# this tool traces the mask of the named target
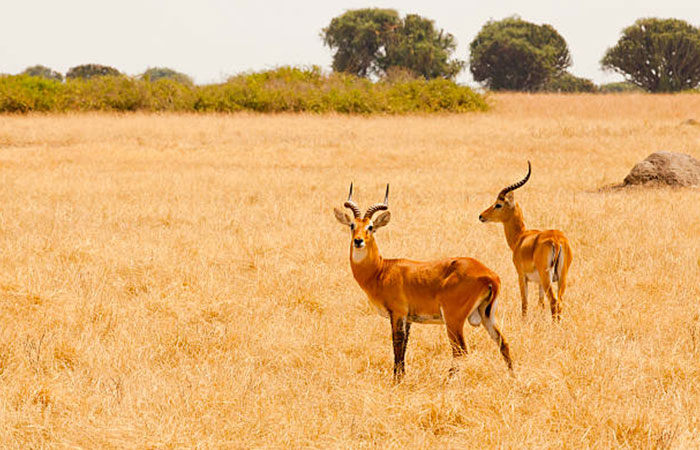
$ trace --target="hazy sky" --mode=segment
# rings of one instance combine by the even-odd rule
[[[281,65],[318,65],[330,69],[331,51],[322,44],[319,34],[332,18],[349,9],[372,7],[394,8],[402,14],[416,13],[435,21],[436,25],[453,34],[458,42],[457,57],[468,61],[468,45],[486,21],[516,14],[529,21],[552,24],[567,41],[573,58],[572,73],[592,79],[597,83],[620,80],[621,76],[601,71],[599,62],[607,48],[616,43],[622,29],[641,17],[673,17],[683,19],[696,26],[700,25],[700,3],[696,0],[640,0],[636,1],[598,0],[567,2],[545,0],[525,1],[463,1],[415,0],[399,1],[315,0],[279,1],[169,0],[124,0],[105,2],[97,0],[0,0],[2,19],[0,27],[0,73],[17,73],[31,65],[42,64],[64,73],[72,66],[87,63],[106,64],[132,75],[140,73],[149,67],[161,66],[170,67],[192,76],[197,83],[219,82],[239,72],[272,68]],[[463,82],[473,83],[467,69],[457,78]]]

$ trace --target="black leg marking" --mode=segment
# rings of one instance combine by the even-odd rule
[[[394,353],[394,378],[395,382],[400,382],[405,372],[405,354],[410,328],[410,324],[405,317],[394,317],[394,315],[390,313],[390,317],[392,328],[392,338]]]

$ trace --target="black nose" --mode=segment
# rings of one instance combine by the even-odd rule
[[[479,215],[479,220],[482,222],[486,221],[485,220],[482,215]]]
[[[363,243],[363,239],[359,238],[355,238],[354,240],[354,244],[359,247]]]

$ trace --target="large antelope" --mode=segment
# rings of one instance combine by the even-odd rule
[[[472,258],[461,257],[429,262],[419,262],[402,259],[384,259],[380,254],[374,236],[374,232],[390,223],[390,212],[384,212],[373,220],[374,213],[388,210],[389,184],[387,188],[384,202],[370,206],[363,216],[360,209],[352,199],[352,183],[348,199],[343,205],[354,213],[352,218],[338,209],[334,209],[337,220],[351,229],[350,264],[354,277],[380,315],[389,319],[391,324],[394,355],[394,381],[399,382],[405,373],[404,360],[411,323],[446,324],[454,358],[466,352],[463,329],[466,320],[475,327],[482,323],[499,348],[508,368],[512,370],[512,362],[507,342],[497,326],[496,315],[497,298],[500,288],[500,278],[480,262]],[[452,366],[450,374],[456,369]]]
[[[552,317],[556,320],[560,319],[562,297],[565,291],[567,273],[573,257],[571,249],[567,239],[560,230],[529,230],[525,228],[522,210],[515,201],[513,191],[523,186],[528,180],[531,174],[531,166],[528,160],[528,172],[524,179],[505,188],[499,193],[494,204],[480,214],[479,218],[480,222],[503,222],[507,242],[513,253],[513,261],[518,274],[518,279],[522,302],[522,314],[526,317],[528,304],[528,281],[537,283],[539,287],[539,302],[544,305],[544,294],[549,298]],[[558,291],[556,296],[553,289],[553,281],[558,283]]]

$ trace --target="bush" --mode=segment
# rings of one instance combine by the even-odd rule
[[[87,64],[73,67],[67,72],[66,77],[68,79],[74,79],[78,78],[83,79],[88,79],[105,76],[118,76],[122,74],[117,69],[107,66],[95,64]]]
[[[318,67],[305,70],[285,67],[276,70],[233,77],[225,84],[204,87],[197,109],[207,111],[228,111],[249,110],[261,112],[297,111],[359,113],[401,113],[441,111],[462,112],[488,109],[484,98],[470,89],[448,80],[440,79],[431,80],[415,79],[404,81],[381,81],[374,83],[367,79],[343,73],[324,75]]]
[[[149,81],[121,76],[104,76],[88,79],[68,79],[65,83],[28,76],[10,76],[0,79],[0,112],[59,111],[182,111],[233,112],[245,110],[260,112],[298,112],[382,113],[461,112],[486,110],[488,106],[483,96],[466,87],[444,79],[426,80],[421,78],[384,80],[375,83],[365,78],[339,73],[325,74],[317,67],[306,69],[284,67],[273,70],[236,76],[221,84],[198,86],[180,83],[171,79]]]
[[[92,79],[75,79],[67,83],[67,96],[71,99],[70,109],[84,111],[90,110],[113,111],[133,111],[144,109],[147,103],[146,87],[144,83],[127,77],[115,76],[102,76]]]
[[[621,82],[616,82],[604,84],[600,86],[599,91],[602,93],[623,93],[640,92],[644,92],[644,90],[638,86],[632,83],[627,81]]]
[[[0,77],[0,112],[25,113],[31,111],[62,111],[65,107],[64,102],[63,85],[60,81],[39,77],[24,75],[15,75],[13,76],[4,76]]]
[[[560,75],[551,78],[545,82],[541,89],[542,91],[549,92],[576,93],[588,93],[597,92],[597,87],[590,79],[578,77],[568,72],[565,72]]]

